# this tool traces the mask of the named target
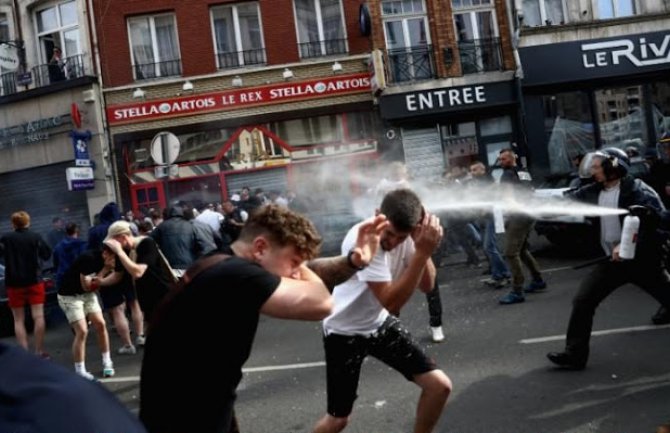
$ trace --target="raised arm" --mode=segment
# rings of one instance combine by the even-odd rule
[[[134,279],[138,279],[142,277],[146,271],[148,267],[146,264],[140,264],[133,262],[123,249],[120,243],[113,239],[111,239],[104,242],[115,253],[118,260],[120,260],[123,266],[126,270]]]
[[[411,296],[415,288],[419,287],[423,290],[430,282],[434,283],[434,267],[431,260],[431,254],[438,245],[442,237],[443,231],[438,218],[434,215],[426,213],[420,225],[414,230],[413,237],[416,250],[405,270],[397,280],[389,282],[367,282],[369,287],[383,306],[391,312],[397,314]],[[423,280],[423,275],[428,266],[428,276]]]
[[[320,320],[328,316],[331,312],[333,303],[327,288],[319,277],[304,264],[300,267],[298,279],[282,278],[278,287],[262,306],[260,312],[269,316],[286,319],[309,320]]]
[[[306,265],[319,276],[331,293],[335,286],[345,282],[357,272],[368,265],[376,253],[379,245],[379,239],[382,232],[388,225],[386,218],[383,214],[367,220],[359,226],[358,234],[355,246],[347,256],[338,256],[314,259]]]

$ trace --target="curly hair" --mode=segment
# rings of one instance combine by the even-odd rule
[[[28,213],[24,211],[17,211],[11,215],[11,223],[15,229],[21,229],[26,228],[30,226],[30,217]]]
[[[381,213],[385,215],[395,229],[405,232],[409,232],[421,221],[423,210],[422,204],[418,196],[412,191],[408,189],[397,189],[386,194],[380,207]]]
[[[281,206],[272,204],[258,208],[252,213],[242,229],[238,240],[245,242],[251,242],[259,235],[266,235],[271,242],[281,247],[294,246],[298,254],[305,260],[309,260],[317,256],[322,240],[313,224],[304,216]]]

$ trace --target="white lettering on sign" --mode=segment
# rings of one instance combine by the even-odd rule
[[[484,86],[471,86],[473,87],[454,88],[446,90],[435,90],[405,95],[406,107],[407,111],[413,112],[443,108],[448,106],[453,107],[478,103],[486,103],[486,96]]]
[[[670,63],[670,34],[667,34],[661,43],[647,42],[645,38],[640,38],[636,41],[628,38],[612,41],[582,44],[582,58],[584,68],[590,68],[603,67],[621,64],[624,59],[637,67],[642,67]],[[635,53],[635,48],[639,48],[640,56],[638,57]]]

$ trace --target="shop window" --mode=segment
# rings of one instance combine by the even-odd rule
[[[600,19],[615,18],[635,15],[636,11],[635,12],[634,0],[596,0],[597,4],[597,18]]]
[[[643,158],[645,153],[647,140],[647,132],[646,121],[643,108],[644,104],[641,85],[622,88],[604,89],[595,91],[595,98],[601,137],[601,147],[617,147],[626,151],[631,158]]]
[[[44,9],[41,9],[36,12],[37,34],[42,60],[46,63],[52,60],[54,56],[54,48],[57,47],[61,50],[62,57],[65,58],[76,55],[80,53],[80,40],[79,33],[77,9],[75,1],[70,1],[57,4]]]
[[[391,74],[390,81],[399,82],[430,78],[434,77],[434,71],[426,11],[422,0],[402,0],[400,1],[382,1],[381,5],[384,22],[384,28],[389,66]]]
[[[311,146],[328,143],[342,142],[342,132],[341,117],[337,115],[322,116],[290,120],[270,124],[270,130],[292,147]]]
[[[502,116],[504,117],[499,117],[483,119],[479,122],[480,128],[480,133],[482,137],[492,136],[496,135],[507,134],[512,134],[512,122],[510,116]]]
[[[445,124],[440,127],[443,149],[447,163],[447,168],[460,167],[467,167],[479,157],[479,151],[476,133],[476,127],[475,122],[466,122],[462,123],[453,123]]]
[[[217,64],[219,68],[233,68],[248,65],[266,64],[266,58],[259,12],[257,3],[245,3],[231,6],[218,6],[211,9],[212,24],[215,41]]]
[[[493,5],[489,2],[472,0],[468,1],[452,0],[454,22],[458,43],[459,55],[463,74],[491,71],[502,69],[502,53],[500,40],[497,27]]]
[[[307,58],[338,54],[344,54],[348,51],[345,32],[342,7],[340,0],[294,0],[299,52],[301,58]]]
[[[594,119],[592,119],[588,94],[583,92],[574,92],[552,95],[546,95],[543,99],[545,134],[551,173],[569,173],[575,171],[572,161],[576,156],[585,154],[595,149],[594,130]]]
[[[523,14],[522,25],[526,27],[532,27],[539,26],[565,24],[566,10],[564,0],[523,0],[522,6]]]
[[[9,22],[8,15],[5,13],[0,13],[0,41],[9,41],[10,39],[9,26]]]
[[[346,120],[348,136],[348,141],[358,141],[374,139],[377,133],[378,128],[376,118],[372,112],[354,112],[346,114]]]
[[[169,202],[183,201],[197,206],[206,203],[220,203],[222,199],[222,192],[220,178],[218,175],[199,177],[181,180],[173,180],[167,183]]]
[[[157,186],[148,186],[146,187],[142,187],[134,188],[134,192],[135,202],[136,209],[142,210],[143,212],[149,209],[160,209],[161,207],[160,192]]]
[[[135,17],[128,20],[128,28],[134,79],[139,80],[160,77],[181,75],[181,63],[175,19],[173,14],[163,14],[150,16]]]
[[[650,90],[653,118],[653,123],[656,135],[655,140],[662,136],[666,132],[670,132],[670,83],[661,81],[650,84]]]

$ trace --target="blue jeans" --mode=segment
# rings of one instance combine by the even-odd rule
[[[502,257],[498,249],[495,230],[494,222],[492,218],[489,218],[486,224],[484,239],[484,250],[489,260],[491,268],[491,274],[493,279],[498,279],[509,278],[511,274],[509,269]]]

